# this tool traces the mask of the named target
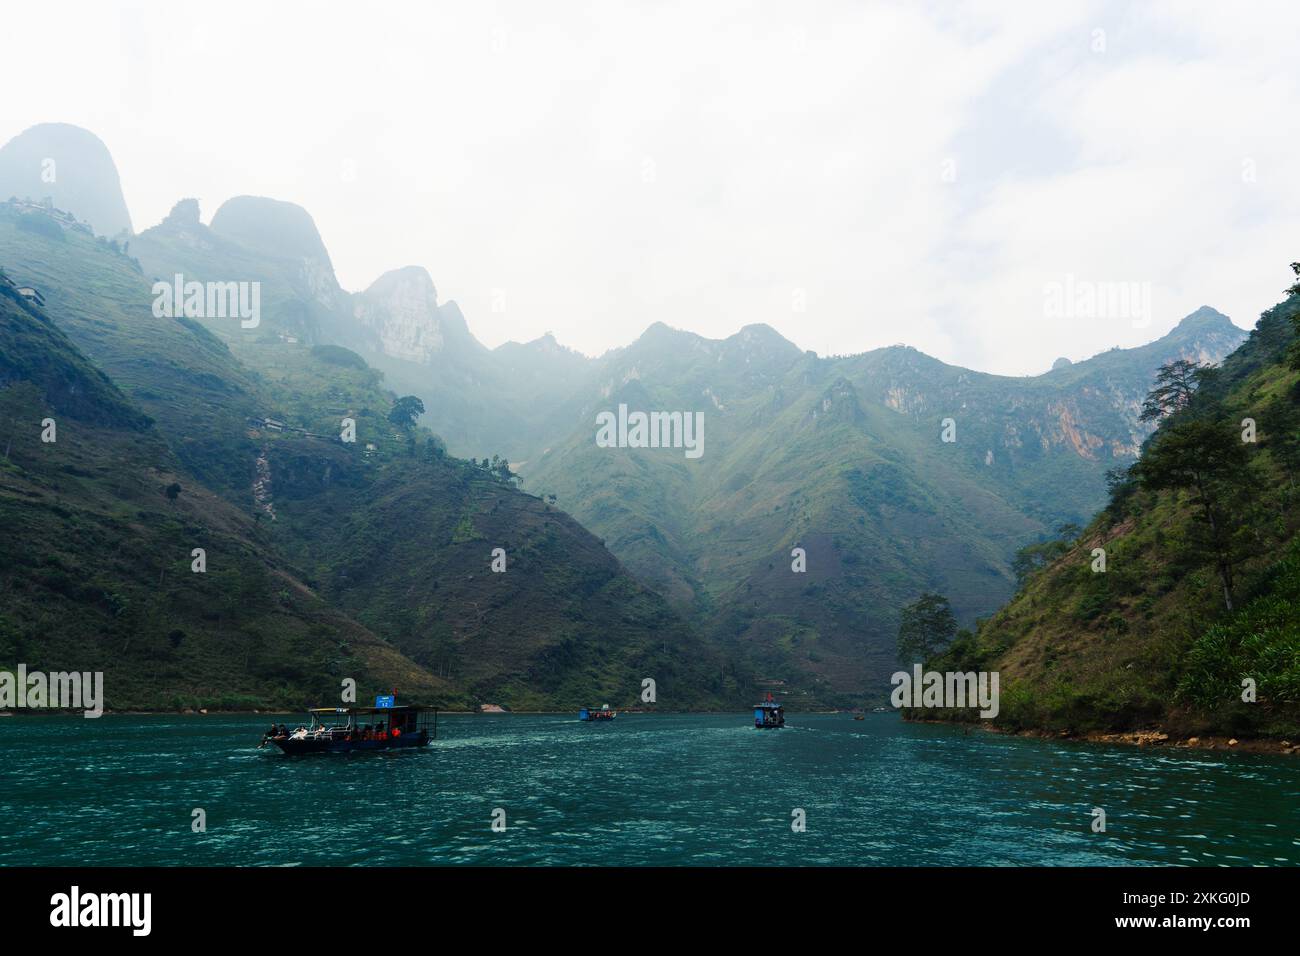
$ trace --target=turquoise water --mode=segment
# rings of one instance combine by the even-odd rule
[[[608,725],[588,725],[566,716],[443,716],[437,741],[424,751],[288,759],[256,747],[268,716],[0,718],[0,864],[306,865],[313,864],[832,864],[851,865],[1100,864],[1293,865],[1300,862],[1300,761],[1284,757],[1054,742],[903,723],[894,715],[792,715],[785,731],[756,731],[739,715],[625,715]],[[1093,807],[1106,809],[1107,833],[1090,832]],[[191,832],[192,809],[206,810],[207,833]],[[807,832],[790,829],[794,808],[806,811]],[[490,829],[495,808],[505,810],[505,832]]]

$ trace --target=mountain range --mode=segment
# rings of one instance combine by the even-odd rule
[[[178,271],[206,263],[255,264],[277,326],[316,335],[338,317],[327,306],[342,294],[328,284],[302,287],[306,300],[289,293],[319,262],[274,259],[197,223],[185,202],[152,234],[121,243],[90,233],[40,205],[0,203],[0,252],[8,294],[0,359],[7,435],[3,490],[7,533],[0,544],[0,585],[8,597],[0,624],[0,663],[56,669],[103,669],[109,707],[248,707],[338,702],[342,680],[450,706],[574,707],[592,700],[637,701],[649,677],[664,707],[703,708],[739,698],[737,676],[677,616],[570,517],[489,470],[451,456],[428,432],[389,421],[393,399],[361,357],[339,346],[300,346],[294,335],[157,313],[151,282],[127,248],[175,246]],[[51,417],[62,430],[54,444],[40,441],[40,423]],[[355,423],[356,442],[339,441],[345,417]],[[20,286],[39,289],[41,305],[18,294]],[[492,571],[495,548],[505,552],[505,571]],[[193,550],[203,550],[206,568],[195,571]]]
[[[885,698],[900,607],[924,591],[941,591],[968,625],[994,612],[1015,591],[1012,556],[1065,522],[1084,523],[1106,500],[1106,473],[1131,464],[1152,430],[1138,416],[1158,366],[1177,358],[1219,363],[1246,337],[1224,315],[1203,307],[1159,340],[1018,379],[953,367],[905,346],[834,358],[803,351],[762,323],[715,341],[658,322],[628,346],[591,359],[546,338],[487,349],[420,266],[395,268],[358,293],[342,289],[311,215],[293,204],[247,195],[228,200],[204,226],[196,200],[182,200],[158,226],[111,243],[101,234],[121,225],[116,174],[100,170],[97,201],[66,207],[101,236],[71,228],[39,203],[10,203],[0,217],[0,263],[17,282],[41,288],[49,320],[151,425],[181,474],[251,521],[265,561],[291,567],[311,594],[458,698],[540,706],[607,694],[626,701],[643,676],[664,675],[683,706],[740,699],[760,681],[812,706]],[[255,329],[226,318],[158,319],[150,313],[150,285],[178,274],[199,282],[257,282],[262,311]],[[603,447],[595,440],[598,416],[620,409],[700,416],[704,441],[700,458],[673,448]],[[65,140],[39,126],[0,149],[0,169],[21,169]],[[398,394],[422,399],[421,429],[395,426],[386,416]],[[516,557],[504,576],[486,570],[494,546]],[[359,424],[355,446],[334,441],[344,417]],[[267,430],[266,418],[302,431]]]

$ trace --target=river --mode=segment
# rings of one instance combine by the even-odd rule
[[[746,712],[733,715],[624,715],[606,725],[585,724],[568,715],[441,716],[438,740],[425,750],[293,758],[256,748],[269,716],[18,716],[0,720],[0,863],[7,865],[351,865],[510,864],[737,865],[1294,865],[1300,862],[1300,761],[1283,756],[1052,741],[901,722],[896,715],[790,715],[784,731],[755,731]],[[1106,811],[1106,831],[1093,833],[1094,807]],[[195,809],[202,809],[206,831],[194,832]]]

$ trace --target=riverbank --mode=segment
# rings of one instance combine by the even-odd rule
[[[1054,733],[1047,731],[1022,730],[1012,732],[1019,736],[1074,740],[1098,743],[1118,743],[1144,747],[1164,747],[1207,750],[1228,750],[1238,752],[1300,754],[1300,745],[1293,741],[1267,738],[1242,739],[1233,737],[1211,736],[1176,737],[1161,730],[1144,730],[1116,733],[1095,733],[1073,734],[1063,731]],[[989,728],[998,732],[1008,732],[993,728]]]
[[[1019,737],[1095,743],[1123,744],[1140,747],[1153,748],[1164,747],[1180,749],[1219,750],[1239,752],[1300,755],[1300,741],[1274,738],[1242,738],[1212,735],[1186,735],[1172,734],[1160,728],[1120,732],[1074,732],[1065,730],[1053,731],[1041,729],[1008,729],[981,722],[977,724],[940,719],[922,719],[910,716],[903,718],[910,723],[973,727],[981,731]]]

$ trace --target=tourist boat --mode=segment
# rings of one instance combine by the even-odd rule
[[[282,735],[264,737],[263,744],[272,743],[287,755],[360,751],[375,751],[425,746],[436,737],[438,708],[411,705],[397,705],[394,696],[380,696],[373,707],[312,708],[309,712],[310,723]]]
[[[772,694],[768,692],[764,701],[754,707],[754,720],[756,729],[779,729],[785,726],[783,706],[773,700]]]
[[[606,704],[600,709],[584,707],[579,710],[579,721],[602,721],[613,720],[617,716],[617,712],[610,709],[609,705]]]

